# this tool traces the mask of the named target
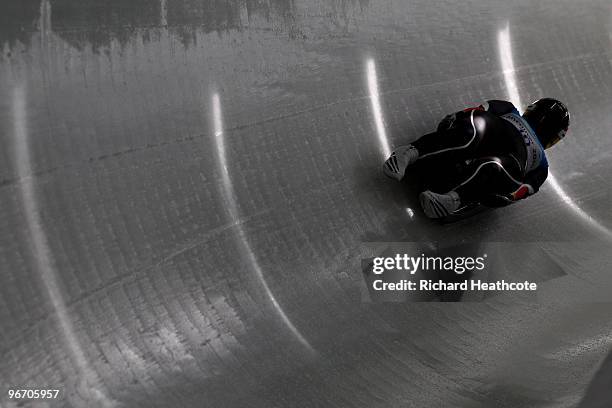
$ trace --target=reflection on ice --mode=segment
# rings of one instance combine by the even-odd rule
[[[505,27],[498,32],[498,44],[500,60],[509,99],[519,110],[523,107],[518,89],[516,73],[511,44],[510,27],[509,22],[507,22]],[[612,240],[612,231],[611,231],[580,208],[568,194],[563,189],[552,172],[553,171],[549,171],[548,182],[560,199],[579,217],[608,238]]]
[[[378,80],[375,62],[371,57],[366,60],[366,67],[368,90],[371,103],[372,112],[374,119],[376,132],[378,137],[380,150],[383,157],[387,158],[391,153],[387,137],[380,99],[378,84]]]
[[[266,295],[283,322],[292,333],[297,340],[311,353],[315,352],[307,340],[295,326],[286,314],[271,290],[264,276],[263,271],[255,254],[251,246],[246,232],[240,220],[240,216],[236,199],[236,193],[230,176],[225,145],[225,136],[223,128],[222,114],[219,93],[214,93],[212,97],[213,113],[213,127],[218,160],[223,182],[223,195],[226,201],[229,214],[238,232],[239,242],[247,259],[246,260],[254,271],[258,280],[264,288]]]
[[[18,176],[21,181],[19,185],[19,195],[30,238],[30,248],[35,262],[35,266],[46,291],[60,330],[79,376],[78,387],[89,394],[88,398],[96,399],[104,408],[114,406],[113,402],[102,392],[100,382],[95,371],[91,366],[86,356],[74,327],[62,293],[61,284],[58,279],[54,265],[54,261],[40,214],[39,200],[35,190],[35,180],[32,176],[32,171],[27,123],[25,87],[18,84],[14,89],[12,101],[14,157]]]

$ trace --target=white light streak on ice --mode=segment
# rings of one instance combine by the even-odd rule
[[[213,119],[215,142],[217,149],[218,160],[222,176],[225,197],[228,205],[228,211],[237,228],[240,240],[249,261],[275,310],[285,324],[301,344],[307,348],[313,354],[315,351],[306,339],[294,325],[284,311],[269,287],[265,278],[261,267],[254,252],[251,247],[248,237],[240,221],[239,212],[233,185],[229,172],[225,144],[225,135],[223,130],[222,115],[219,94],[214,93],[212,98],[213,108]]]
[[[167,15],[168,11],[167,0],[160,0],[160,24],[162,27],[166,27],[168,23],[167,22]]]
[[[101,391],[101,385],[96,373],[91,367],[84,352],[74,328],[62,294],[57,274],[54,268],[54,262],[40,215],[39,201],[35,191],[35,182],[31,175],[32,171],[28,135],[26,108],[25,91],[23,86],[14,87],[12,102],[14,149],[16,168],[18,176],[21,181],[18,185],[26,223],[29,234],[32,253],[36,268],[49,297],[59,328],[79,375],[81,381],[78,385],[83,392],[89,392],[88,397],[93,398],[104,407],[111,407],[116,405]]]
[[[596,336],[590,337],[577,344],[563,347],[556,351],[548,354],[548,357],[563,361],[569,361],[580,358],[585,358],[585,356],[596,354],[606,355],[612,344],[612,333],[603,333]]]
[[[507,90],[510,101],[520,110],[522,109],[522,104],[518,88],[516,75],[512,51],[511,42],[509,23],[507,23],[506,27],[498,32],[498,45],[502,69]]]
[[[38,24],[38,28],[42,39],[46,38],[52,31],[51,16],[51,6],[49,0],[42,0],[40,7],[40,16]]]
[[[510,100],[519,110],[523,107],[518,88],[515,68],[512,51],[510,29],[508,22],[504,28],[498,32],[498,45],[501,64],[508,95]],[[583,220],[609,238],[612,238],[612,232],[580,208],[568,194],[563,189],[558,182],[551,170],[548,179],[549,184],[562,201],[577,215]]]
[[[387,137],[381,105],[378,84],[378,80],[375,62],[371,57],[366,60],[366,67],[368,87],[372,110],[374,118],[376,130],[380,146],[381,152],[385,158],[390,157],[391,151]]]

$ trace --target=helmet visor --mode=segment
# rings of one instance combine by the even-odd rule
[[[557,143],[564,138],[567,132],[567,129],[562,129],[557,135],[557,136],[550,140],[544,147],[546,149],[547,149],[553,146]]]

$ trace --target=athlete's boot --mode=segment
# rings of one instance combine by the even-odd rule
[[[451,191],[445,194],[440,194],[427,190],[420,193],[419,198],[421,206],[425,214],[430,218],[442,218],[448,216],[459,208],[461,204],[459,196],[455,191]]]
[[[407,167],[418,159],[419,154],[417,149],[411,145],[398,147],[384,163],[383,170],[386,175],[399,181],[403,178]]]

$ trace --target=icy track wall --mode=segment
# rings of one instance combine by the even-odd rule
[[[611,253],[612,8],[609,1],[290,0],[159,0],[3,0],[0,5],[0,278],[0,399],[2,406],[18,406],[6,399],[6,389],[17,387],[58,388],[61,396],[43,406],[174,407],[569,407],[577,406],[612,342]],[[390,149],[432,130],[443,114],[493,98],[506,98],[522,105],[543,95],[563,99],[573,112],[570,135],[549,153],[552,176],[539,194],[519,204],[444,227],[425,220],[412,190],[383,178],[380,164]],[[363,243],[376,241],[453,242],[487,246],[490,241],[520,245],[521,251],[507,255],[499,270],[517,271],[539,283],[537,299],[499,295],[473,303],[375,303],[366,300],[360,262],[368,255]],[[609,373],[604,366],[588,406],[611,396],[600,385]]]

